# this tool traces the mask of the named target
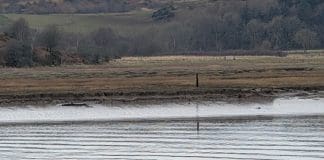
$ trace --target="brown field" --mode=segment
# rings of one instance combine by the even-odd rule
[[[189,56],[140,57],[127,57],[102,65],[78,65],[54,67],[18,68],[0,68],[0,103],[9,103],[17,101],[48,100],[76,99],[81,100],[96,100],[109,99],[113,97],[132,98],[138,97],[185,96],[206,95],[210,93],[225,94],[225,90],[234,90],[235,96],[240,95],[242,91],[261,90],[289,89],[304,90],[308,89],[321,90],[324,88],[324,54],[320,53],[306,54],[308,55],[298,54],[295,55],[291,54],[286,57],[250,56],[233,57]],[[195,88],[195,73],[199,73],[200,84],[200,88]]]

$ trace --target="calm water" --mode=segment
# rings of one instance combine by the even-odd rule
[[[311,159],[324,159],[324,107],[323,99],[306,99],[294,98],[292,99],[280,99],[268,104],[250,104],[240,105],[219,103],[215,104],[208,104],[192,105],[171,105],[113,107],[98,106],[91,108],[63,108],[55,106],[45,108],[31,107],[6,107],[0,109],[0,160],[8,160],[31,159],[35,160],[88,159],[165,159],[169,160],[184,159],[268,159],[300,159],[304,160]],[[157,117],[161,119],[170,119],[167,121],[100,122],[96,120],[108,119],[117,120],[125,117],[150,119]],[[196,115],[211,118],[207,120],[200,120],[200,131],[197,132]],[[257,118],[256,115],[280,115],[280,118]],[[220,116],[235,117],[236,120],[224,120],[216,119]],[[173,117],[193,118],[191,120],[169,120]],[[238,120],[238,116],[252,116],[244,120]],[[74,123],[82,120],[89,121],[85,123]],[[52,124],[48,122],[60,122],[60,124]]]

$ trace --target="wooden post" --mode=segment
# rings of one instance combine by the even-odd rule
[[[196,73],[196,86],[198,89],[199,85],[199,75],[200,74]]]
[[[200,124],[198,119],[197,121],[197,132],[201,131],[200,130]]]

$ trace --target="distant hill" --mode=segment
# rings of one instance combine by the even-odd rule
[[[76,51],[76,49],[83,50],[85,54],[98,53],[108,55],[158,55],[168,53],[180,54],[187,53],[223,53],[227,51],[240,51],[234,53],[245,53],[241,50],[297,50],[320,49],[324,48],[324,0],[318,0],[77,0],[59,0],[53,1],[47,0],[0,0],[3,10],[10,13],[0,14],[0,31],[7,32],[11,24],[21,18],[25,19],[34,31],[36,36],[50,25],[56,25],[62,32],[65,38],[61,45],[63,49]],[[118,42],[118,45],[101,45],[101,41]],[[99,38],[118,38],[111,40],[95,40]],[[58,13],[56,14],[45,14],[47,13]],[[20,6],[18,10],[14,8]]]
[[[102,13],[121,12],[125,12],[141,8],[156,8],[161,6],[167,3],[187,2],[196,1],[194,0],[0,0],[0,11],[3,13],[20,13],[39,14],[62,13]]]

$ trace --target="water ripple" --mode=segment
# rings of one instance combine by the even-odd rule
[[[30,124],[26,125],[0,126],[0,160],[6,160],[27,159],[40,160],[67,159],[65,160],[100,159],[124,159],[132,160],[139,159],[143,160],[164,159],[237,159],[235,160],[251,159],[259,160],[302,159],[317,160],[324,159],[324,138],[323,134],[324,130],[324,117],[319,117],[315,118],[309,117],[277,118],[266,120],[232,121],[208,120],[200,122],[201,127],[199,133],[195,130],[195,121],[140,122],[119,122],[72,124],[64,124],[56,125],[52,124],[34,125]]]

